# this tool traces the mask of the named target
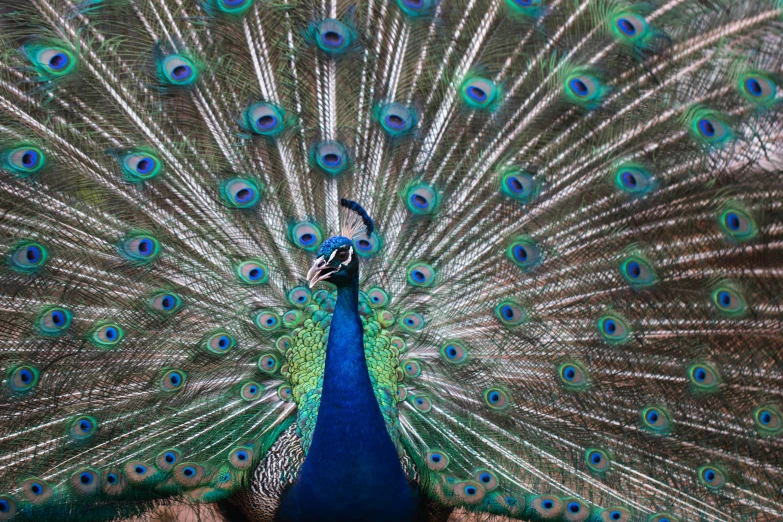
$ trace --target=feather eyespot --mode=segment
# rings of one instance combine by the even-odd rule
[[[653,406],[649,406],[642,409],[640,413],[643,426],[652,431],[659,434],[666,434],[670,432],[672,428],[672,422],[669,413],[661,407]]]
[[[462,342],[456,340],[452,340],[444,344],[441,348],[440,353],[442,358],[447,362],[451,364],[459,364],[465,362],[468,357],[468,350]]]
[[[623,277],[632,287],[644,287],[652,285],[657,281],[657,276],[651,264],[645,259],[639,256],[630,256],[622,261],[620,265],[620,270]]]
[[[711,465],[708,465],[698,468],[698,476],[701,482],[709,489],[714,491],[722,488],[726,482],[726,477],[722,470],[715,466]]]
[[[564,502],[563,519],[567,522],[582,522],[587,519],[590,514],[590,510],[589,506],[579,499],[572,498],[570,499],[565,499]]]
[[[697,105],[689,109],[681,116],[681,120],[685,122],[688,126],[689,131],[696,140],[709,147],[721,147],[734,138],[734,135],[729,125],[727,117],[723,114]]]
[[[566,99],[571,102],[582,106],[589,109],[593,109],[599,106],[603,98],[608,91],[608,88],[602,85],[599,79],[589,74],[577,73],[568,76],[565,81],[565,89]]]
[[[163,169],[163,165],[159,158],[150,152],[146,151],[131,151],[119,156],[113,153],[119,162],[126,179],[131,182],[138,182],[147,181],[159,175]]]
[[[679,522],[679,520],[671,515],[664,513],[659,513],[652,516],[649,520],[649,522]]]
[[[541,261],[541,252],[535,241],[529,238],[522,237],[518,237],[511,243],[506,252],[507,257],[520,268],[526,271],[535,267]]]
[[[738,316],[743,314],[747,310],[747,305],[743,296],[736,290],[728,286],[720,286],[712,292],[712,301],[719,311],[729,316]]]
[[[182,301],[178,295],[170,292],[161,292],[152,296],[147,302],[150,310],[163,315],[172,315],[178,311],[182,305]]]
[[[232,466],[238,469],[245,469],[252,465],[254,454],[253,450],[249,447],[239,447],[233,449],[229,455],[229,461]]]
[[[646,20],[637,14],[633,13],[622,13],[614,18],[613,25],[613,33],[621,40],[630,41],[636,41],[644,37],[648,31],[648,26]]]
[[[258,135],[269,137],[274,137],[280,134],[285,128],[285,111],[281,108],[271,104],[263,102],[258,102],[249,106],[243,113],[244,127],[251,132]]]
[[[280,319],[277,313],[270,311],[259,311],[254,318],[254,322],[258,327],[264,331],[269,332],[273,331],[280,327]]]
[[[483,468],[479,468],[474,472],[473,476],[474,480],[480,484],[487,491],[491,491],[497,488],[498,484],[498,478],[495,473],[489,470]]]
[[[265,283],[268,279],[268,273],[264,264],[256,260],[250,260],[239,263],[236,267],[235,272],[241,282],[252,285],[257,285]]]
[[[503,194],[523,203],[529,202],[536,194],[538,189],[536,181],[530,173],[514,169],[510,169],[501,175],[500,186],[500,190]]]
[[[411,402],[415,409],[423,413],[426,413],[430,411],[432,407],[432,403],[426,396],[420,395],[416,395],[411,398]]]
[[[289,402],[293,399],[293,394],[291,386],[287,384],[282,384],[284,385],[279,386],[277,390],[277,394],[280,399],[285,402]]]
[[[246,383],[242,386],[240,393],[241,398],[246,401],[251,402],[256,400],[260,398],[262,393],[265,389],[259,384],[253,381]]]
[[[14,518],[18,510],[16,501],[11,497],[7,495],[0,495],[0,521],[5,521],[10,520]]]
[[[19,272],[31,274],[40,270],[46,263],[48,259],[48,250],[37,242],[27,240],[19,243],[9,255],[10,264],[13,269]]]
[[[234,337],[224,332],[219,332],[209,336],[204,343],[204,348],[207,352],[218,355],[223,355],[229,352],[236,344]]]
[[[29,478],[22,483],[22,494],[26,500],[33,504],[38,505],[45,503],[53,496],[53,490],[47,482],[38,478]]]
[[[487,109],[493,107],[498,101],[500,97],[500,89],[492,80],[480,77],[473,77],[466,80],[463,84],[461,89],[461,93],[463,100],[467,106],[473,109]]]
[[[251,208],[257,204],[261,197],[262,189],[257,182],[251,179],[243,178],[233,178],[222,183],[220,192],[224,203],[230,208],[241,209],[246,209]]]
[[[276,372],[279,366],[279,362],[277,356],[273,354],[265,354],[260,356],[257,364],[259,369],[264,372],[272,374]]]
[[[67,76],[76,71],[78,61],[75,54],[61,46],[53,45],[45,45],[39,42],[32,42],[22,46],[22,51],[32,63],[39,75],[41,80],[53,80]]]
[[[409,377],[414,378],[420,376],[422,371],[421,365],[418,361],[412,360],[405,360],[401,365],[405,374]]]
[[[193,487],[199,485],[206,476],[207,474],[206,469],[204,466],[194,463],[183,463],[176,466],[173,470],[173,479],[179,484],[185,487]]]
[[[687,370],[687,375],[695,389],[699,391],[714,391],[720,386],[720,378],[718,372],[712,366],[705,363],[697,363],[690,366]]]
[[[625,165],[617,169],[614,175],[614,183],[617,188],[633,196],[642,196],[650,192],[655,186],[654,177],[645,169],[636,165]]]
[[[606,472],[609,469],[611,462],[607,454],[603,450],[591,448],[588,448],[585,452],[585,461],[590,470],[600,473]]]
[[[395,348],[399,353],[404,353],[407,349],[407,345],[405,341],[401,338],[396,336],[391,338],[391,343],[390,341],[391,346]]]
[[[630,522],[631,516],[630,512],[626,509],[621,507],[613,507],[602,511],[600,515],[602,522]]]
[[[567,389],[577,390],[586,388],[589,383],[587,371],[583,368],[581,364],[575,361],[571,361],[559,366],[558,371],[558,375]]]
[[[182,87],[193,85],[197,79],[198,73],[196,66],[190,59],[182,55],[175,54],[166,57],[159,62],[158,69],[159,79],[165,84]]]
[[[356,38],[356,33],[352,28],[336,19],[329,18],[310,26],[310,37],[315,40],[316,45],[323,51],[329,54],[335,55],[343,53],[351,47]]]
[[[407,207],[412,213],[421,215],[434,213],[439,203],[439,195],[435,188],[424,184],[418,184],[410,187],[407,191],[405,199]]]
[[[127,236],[121,242],[119,246],[120,253],[127,259],[133,263],[141,265],[150,263],[156,259],[160,253],[160,246],[157,240],[152,235],[141,233],[135,233]]]
[[[744,98],[752,103],[759,105],[768,107],[774,105],[778,86],[763,72],[758,71],[756,72],[748,72],[739,76],[738,80],[737,89]]]
[[[378,287],[372,287],[367,292],[369,303],[372,308],[378,308],[386,306],[390,300],[389,295],[382,289]]]
[[[744,211],[730,206],[720,213],[719,220],[719,224],[724,233],[733,239],[742,242],[752,239],[756,236],[757,232],[756,224],[751,215]]]
[[[409,284],[418,287],[431,287],[435,279],[436,273],[435,269],[431,265],[421,262],[415,262],[409,266],[407,273],[407,279]]]
[[[502,410],[506,408],[510,405],[510,400],[508,394],[503,390],[496,387],[483,390],[483,397],[486,404],[491,408],[498,410]]]
[[[34,388],[37,384],[40,376],[39,370],[32,366],[28,365],[22,365],[20,366],[12,367],[8,372],[8,379],[7,381],[12,391],[19,393],[23,393],[28,392]]]
[[[183,371],[177,370],[169,370],[165,372],[161,378],[160,384],[162,391],[173,392],[183,389],[187,376]]]
[[[621,343],[627,340],[630,336],[631,331],[630,328],[624,319],[618,315],[614,314],[607,314],[599,319],[597,323],[598,330],[604,340],[610,343]]]
[[[92,344],[99,348],[108,349],[113,348],[119,344],[124,337],[125,333],[122,327],[115,323],[103,323],[95,326],[90,335],[89,339]]]
[[[374,255],[379,251],[383,244],[381,237],[377,232],[373,232],[369,237],[365,234],[354,237],[353,241],[356,253],[362,257],[369,257]]]
[[[314,223],[306,222],[302,222],[293,226],[291,230],[291,238],[295,245],[307,251],[316,251],[322,242],[322,234],[320,229]]]
[[[289,302],[294,306],[299,308],[303,308],[307,306],[311,301],[312,293],[310,289],[306,287],[296,287],[289,291],[287,297]]]
[[[449,459],[448,455],[441,451],[437,450],[431,450],[426,453],[425,458],[428,468],[435,471],[440,471],[446,468],[449,463]]]
[[[46,158],[42,150],[36,147],[28,146],[21,146],[4,151],[0,156],[0,163],[4,169],[10,172],[20,178],[26,178],[40,172],[44,167],[46,163]]]
[[[507,327],[513,327],[522,324],[526,318],[525,313],[519,305],[511,301],[505,300],[500,303],[496,306],[494,311],[496,316],[501,323],[502,324]]]
[[[421,331],[424,327],[425,323],[424,318],[420,314],[413,312],[408,312],[403,315],[401,320],[400,325],[403,329],[413,332],[417,332]]]
[[[78,416],[71,421],[69,432],[72,438],[77,441],[85,441],[96,434],[98,427],[97,420],[89,416]]]
[[[157,467],[163,471],[168,472],[172,470],[177,463],[181,460],[182,456],[180,451],[176,449],[166,449],[158,454],[156,461]]]
[[[460,500],[462,503],[469,504],[476,504],[482,501],[486,493],[485,488],[480,483],[470,480],[456,483],[453,490],[456,498]]]
[[[564,503],[559,497],[552,495],[542,495],[533,499],[531,506],[539,517],[545,520],[553,519],[560,516],[563,511]]]
[[[376,116],[384,131],[389,135],[393,137],[401,136],[411,131],[417,123],[417,117],[416,112],[402,104],[395,102],[379,107],[376,112]]]
[[[276,348],[281,352],[284,352],[294,344],[290,336],[285,335],[280,337],[279,337],[275,343]]]
[[[755,410],[753,414],[753,418],[757,429],[761,435],[768,436],[778,435],[783,433],[783,418],[779,410],[775,406],[769,405],[765,405]]]
[[[61,307],[46,307],[40,312],[38,322],[38,328],[43,335],[52,336],[58,336],[67,332],[70,327],[72,319],[72,315],[70,311]]]

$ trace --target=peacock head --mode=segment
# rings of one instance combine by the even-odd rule
[[[345,235],[333,236],[324,241],[317,252],[317,259],[306,276],[311,289],[316,283],[327,280],[338,287],[348,286],[358,281],[359,267],[358,259],[353,242],[347,236],[354,237],[361,232],[370,237],[374,229],[374,222],[363,208],[356,202],[342,198],[340,205],[354,212],[360,218],[347,225]],[[362,224],[363,231],[359,228]]]

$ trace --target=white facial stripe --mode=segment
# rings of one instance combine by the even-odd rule
[[[329,262],[329,264],[334,257],[339,249],[334,249],[336,250],[333,250],[327,262]]]
[[[350,248],[349,246],[349,256],[345,262],[341,263],[341,266],[345,266],[349,265],[352,259],[353,251],[352,245]]]

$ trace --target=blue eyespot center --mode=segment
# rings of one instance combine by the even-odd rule
[[[706,378],[707,377],[707,373],[705,369],[700,367],[696,368],[693,375],[694,375],[695,380],[699,382],[703,382]]]
[[[252,268],[248,273],[248,278],[253,281],[257,280],[261,278],[263,274],[263,271],[257,268]]]
[[[225,349],[229,346],[230,342],[229,338],[226,336],[221,336],[218,341],[218,345],[220,349]]]
[[[138,244],[138,251],[140,255],[144,256],[148,256],[152,253],[153,249],[153,242],[149,239],[142,239]]]
[[[259,389],[255,386],[251,386],[248,390],[250,394],[256,394],[258,390]]]
[[[19,373],[19,376],[21,381],[26,384],[30,383],[33,379],[33,373],[26,369],[22,369]]]
[[[772,415],[770,411],[766,410],[762,410],[759,414],[758,418],[759,418],[760,423],[764,425],[768,425],[771,423],[772,419]]]
[[[224,5],[227,7],[237,7],[243,5],[248,0],[222,0]]]
[[[65,320],[65,315],[60,311],[53,311],[51,314],[51,319],[53,323],[57,326],[60,326],[64,324]]]
[[[403,0],[403,2],[406,6],[414,9],[418,9],[422,7],[423,5],[423,0]]]
[[[569,86],[576,95],[581,97],[586,96],[589,92],[588,88],[584,81],[583,81],[578,78],[574,78],[569,82]]]
[[[735,231],[739,230],[741,225],[741,221],[738,215],[734,212],[730,212],[726,214],[725,221],[727,227],[731,230]]]
[[[192,69],[190,66],[182,64],[184,65],[179,65],[173,68],[172,75],[174,79],[180,81],[184,80],[188,78],[192,75]]]
[[[752,96],[756,97],[760,97],[763,92],[761,85],[757,79],[753,78],[747,78],[745,81],[745,88]]]
[[[344,41],[344,37],[339,33],[335,31],[327,31],[322,34],[321,39],[324,44],[330,47],[336,48],[341,46]]]
[[[256,122],[258,127],[263,130],[268,130],[272,129],[277,126],[278,120],[275,116],[271,115],[264,115],[257,119]]]
[[[432,462],[437,463],[441,461],[442,459],[440,455],[438,454],[433,454],[430,458]]]
[[[469,495],[474,495],[477,493],[477,489],[473,486],[467,486],[465,489],[465,493]]]
[[[181,383],[182,379],[180,374],[175,372],[171,374],[169,378],[170,382],[172,385],[177,386]]]
[[[300,241],[303,245],[308,246],[313,245],[316,239],[316,238],[314,234],[309,233],[305,233],[300,236]]]
[[[489,483],[492,479],[492,477],[491,475],[487,473],[484,473],[480,475],[480,481],[485,483]]]
[[[371,250],[372,246],[372,245],[369,240],[363,239],[361,239],[357,241],[357,248],[360,250],[364,251]]]
[[[708,119],[703,118],[699,120],[698,125],[700,131],[704,136],[709,137],[713,137],[716,132],[714,124]]]
[[[468,96],[474,100],[480,102],[486,101],[488,96],[485,91],[475,86],[470,85],[472,86],[468,86],[467,91]]]
[[[151,172],[154,168],[155,164],[154,160],[147,158],[142,158],[136,165],[136,171],[140,174],[147,174]]]
[[[333,153],[329,153],[322,156],[322,160],[325,165],[330,167],[334,167],[339,166],[341,162],[341,157],[337,154]]]
[[[425,197],[418,194],[413,194],[410,199],[412,204],[416,207],[420,209],[427,209],[429,206],[429,201]]]
[[[417,282],[422,283],[426,281],[426,277],[422,272],[418,270],[414,270],[411,274],[412,278]]]
[[[515,176],[509,176],[506,181],[506,185],[512,192],[517,193],[523,193],[525,190],[525,188],[521,181]]]
[[[249,188],[243,188],[238,191],[235,196],[236,201],[240,203],[244,203],[251,200],[254,196],[254,191]]]
[[[117,329],[113,327],[109,327],[108,329],[107,327],[104,334],[107,339],[111,341],[117,338],[118,334]]]
[[[573,513],[578,513],[581,509],[581,505],[577,502],[570,502],[567,507],[568,510]]]
[[[276,319],[274,317],[270,317],[266,320],[266,324],[270,326],[274,325],[276,323]]]
[[[500,399],[500,394],[497,392],[491,392],[488,397],[490,402],[494,404],[495,403],[497,403]]]
[[[111,473],[107,475],[106,480],[109,484],[113,484],[117,482],[118,478],[116,474],[115,473]]]
[[[10,511],[10,505],[7,500],[0,499],[0,512],[4,513]]]
[[[446,353],[449,358],[454,358],[456,357],[458,352],[454,346],[448,346],[446,350]]]
[[[542,502],[542,507],[547,510],[552,509],[554,506],[554,502],[551,500],[547,499]]]
[[[238,460],[243,461],[247,460],[248,456],[248,454],[244,451],[239,451],[241,452],[237,452],[236,457]]]
[[[137,465],[134,470],[137,474],[141,475],[145,473],[146,473],[147,469],[145,466],[141,465]]]
[[[621,512],[617,511],[612,511],[610,514],[610,518],[613,520],[618,520],[620,519],[622,515]]]
[[[719,301],[722,306],[727,307],[731,304],[731,296],[729,292],[725,291],[721,291],[718,296]]]
[[[602,460],[603,459],[600,453],[596,451],[591,453],[590,459],[593,464],[599,464]]]
[[[39,159],[39,155],[36,151],[32,150],[28,150],[23,153],[22,158],[22,163],[23,167],[27,168],[31,168],[35,167],[38,163]]]
[[[621,180],[626,187],[632,189],[637,187],[638,183],[636,177],[632,172],[628,171],[624,171],[621,176]]]
[[[161,305],[164,310],[170,310],[174,307],[175,301],[173,297],[168,295],[167,295],[163,297],[161,301]]]
[[[189,467],[184,468],[183,473],[186,477],[191,477],[195,475],[196,471],[194,468],[189,466]]]
[[[503,305],[501,308],[501,313],[505,319],[510,320],[514,317],[514,312],[511,306],[507,305]]]
[[[576,369],[572,366],[567,366],[563,371],[563,375],[566,380],[570,381],[574,379],[576,375]]]
[[[167,463],[171,464],[175,462],[176,462],[176,455],[172,452],[168,452],[164,455],[164,459]]]
[[[36,495],[40,495],[43,491],[43,487],[38,483],[33,483],[30,488],[32,493]]]
[[[636,279],[640,277],[641,273],[641,268],[638,262],[632,261],[627,266],[627,273],[631,278]]]
[[[704,477],[707,482],[713,482],[716,476],[715,472],[712,470],[706,470],[704,474]]]
[[[86,420],[82,420],[81,422],[80,420],[79,426],[80,430],[86,433],[90,432],[92,428],[92,426],[90,422]]]
[[[655,410],[649,410],[646,417],[649,423],[653,424],[657,422],[659,418],[659,413]]]
[[[607,319],[604,323],[604,328],[605,332],[611,335],[615,333],[617,330],[617,326],[616,322],[612,319]]]
[[[91,484],[93,481],[93,477],[91,473],[83,472],[85,473],[81,473],[79,479],[82,484],[87,485]]]
[[[385,121],[388,126],[394,129],[399,130],[404,129],[405,125],[405,120],[401,117],[395,114],[391,114],[386,117]]]
[[[616,23],[617,27],[627,36],[634,36],[637,32],[635,27],[628,19],[624,18],[619,18]]]
[[[70,60],[68,56],[64,53],[57,53],[51,57],[48,63],[49,68],[53,70],[57,71],[61,70],[67,66]]]

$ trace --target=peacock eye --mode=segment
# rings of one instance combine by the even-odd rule
[[[243,113],[244,125],[255,134],[270,137],[277,136],[284,128],[284,119],[285,115],[284,111],[280,108],[270,104],[262,102],[258,102],[249,106]]]
[[[260,356],[257,365],[260,370],[266,373],[274,373],[277,369],[279,365],[278,358],[273,354],[265,354]]]
[[[219,355],[225,354],[236,345],[236,340],[230,335],[224,332],[219,332],[209,337],[206,341],[204,347],[208,352]]]
[[[163,60],[159,68],[160,78],[165,82],[173,85],[182,86],[186,86],[191,84],[197,79],[197,71],[195,66],[191,60],[181,55],[171,55]]]
[[[136,182],[152,179],[161,172],[161,163],[158,158],[149,153],[142,153],[129,153],[121,158],[121,165],[127,179],[131,181]]]
[[[117,323],[109,323],[101,325],[95,327],[91,335],[90,340],[93,344],[100,348],[111,348],[118,344],[124,336],[124,331]]]
[[[491,388],[484,390],[483,395],[486,404],[490,407],[498,410],[505,409],[510,403],[509,397],[505,391],[499,388]]]
[[[461,94],[464,101],[469,107],[476,109],[485,109],[490,107],[500,98],[500,90],[496,84],[490,79],[478,77],[474,77],[466,81],[463,85],[461,90]]]
[[[610,464],[610,460],[606,453],[599,449],[592,449],[592,448],[585,451],[585,461],[590,469],[597,472],[603,472],[609,469]]]
[[[63,308],[57,307],[50,307],[43,310],[40,316],[38,324],[42,334],[54,336],[59,335],[67,331],[70,326],[72,317],[71,312]]]
[[[602,317],[598,320],[597,324],[599,332],[607,342],[622,342],[628,339],[630,335],[630,329],[624,319],[617,315],[610,314]]]
[[[590,100],[595,98],[600,95],[599,86],[599,82],[594,77],[587,75],[577,75],[567,79],[567,85],[568,91],[579,99]]]
[[[671,429],[672,422],[670,416],[667,411],[660,407],[654,406],[642,408],[640,413],[642,422],[644,426],[654,432],[661,434],[668,433]]]
[[[252,207],[259,201],[261,195],[262,189],[254,180],[250,179],[235,178],[224,182],[221,186],[221,195],[225,204],[230,208],[245,209]]]
[[[257,400],[261,395],[264,389],[263,386],[255,382],[248,382],[242,386],[240,393],[242,399],[249,402]]]
[[[601,518],[602,522],[629,522],[631,517],[630,513],[627,509],[620,507],[613,507],[606,510],[601,513]]]
[[[343,52],[348,49],[356,37],[355,33],[350,27],[335,19],[325,19],[311,30],[316,39],[316,43],[321,50],[331,54],[338,54]]]
[[[22,178],[30,176],[42,170],[45,164],[45,156],[42,150],[28,146],[19,147],[5,151],[0,155],[0,161],[3,168]]]
[[[12,268],[20,272],[33,273],[39,269],[45,264],[48,257],[48,253],[47,249],[38,243],[31,241],[24,241],[15,248],[9,257]]]
[[[573,389],[578,389],[585,388],[588,384],[588,374],[581,364],[575,361],[571,361],[560,366],[558,370],[558,374],[563,384],[567,387]]]
[[[341,248],[336,252],[335,257],[338,261],[342,262],[346,261],[349,257],[349,253],[348,249],[344,248]]]
[[[440,471],[447,467],[449,462],[449,458],[447,454],[438,450],[432,450],[427,452],[425,456],[428,468],[435,471]]]
[[[97,429],[97,422],[94,418],[87,416],[81,416],[74,419],[71,424],[70,433],[73,438],[77,440],[85,440],[93,436]]]
[[[182,389],[183,386],[186,380],[186,376],[183,371],[175,370],[168,370],[163,376],[160,382],[161,388],[165,391],[176,391]]]
[[[722,312],[727,315],[732,316],[740,315],[745,312],[747,305],[742,295],[734,289],[729,287],[719,287],[712,293],[712,299],[715,306]]]
[[[645,34],[647,30],[647,24],[644,18],[633,13],[625,13],[618,16],[614,20],[614,28],[616,32],[615,34],[626,40],[636,40]]]

